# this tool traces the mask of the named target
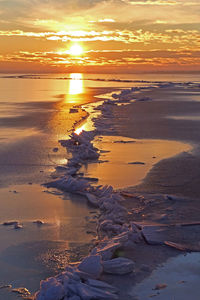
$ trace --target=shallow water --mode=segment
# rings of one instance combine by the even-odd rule
[[[67,137],[75,122],[79,121],[86,114],[79,109],[77,113],[69,113],[70,108],[74,105],[78,105],[94,101],[94,96],[104,90],[95,89],[86,91],[83,82],[75,78],[70,81],[65,81],[22,79],[6,79],[0,78],[0,85],[0,141],[0,222],[16,220],[23,224],[23,229],[15,231],[11,225],[7,227],[0,225],[1,244],[0,249],[0,284],[11,284],[15,287],[24,286],[32,292],[38,290],[40,280],[56,274],[69,261],[76,261],[87,255],[90,242],[93,238],[93,234],[89,233],[95,225],[94,220],[90,221],[91,215],[90,210],[84,198],[70,195],[55,195],[42,191],[46,189],[39,185],[52,179],[52,173],[58,165],[66,164],[67,153],[65,148],[61,147],[58,141]],[[0,299],[18,299],[17,295],[5,289],[0,291]],[[42,226],[38,226],[32,222],[39,219],[46,223]]]
[[[120,136],[97,136],[95,139],[94,145],[103,152],[99,159],[106,162],[96,164],[95,162],[82,167],[82,170],[86,171],[86,175],[92,177],[99,178],[98,183],[103,185],[107,184],[111,185],[115,188],[122,188],[139,184],[153,166],[161,160],[180,154],[182,152],[188,152],[192,150],[192,147],[188,144],[174,141],[146,139],[133,139]]]
[[[87,113],[80,109],[75,113],[70,113],[70,108],[74,106],[88,103],[92,101],[97,101],[95,96],[105,92],[106,88],[96,88],[90,89],[85,85],[85,81],[74,78],[70,80],[61,80],[43,79],[39,80],[29,79],[0,78],[0,170],[0,186],[6,186],[12,184],[21,184],[29,182],[41,183],[45,181],[45,176],[49,177],[54,167],[66,163],[66,150],[60,145],[59,140],[67,138],[75,123],[86,117]],[[53,151],[54,148],[58,148],[57,152]]]
[[[87,229],[91,229],[94,225],[91,211],[84,197],[59,193],[55,191],[47,189],[38,185],[18,185],[7,188],[0,189],[1,206],[0,215],[0,222],[2,223],[6,221],[15,220],[23,224],[23,228],[17,230],[10,226],[0,225],[0,234],[1,238],[0,251],[0,285],[5,284],[10,284],[14,287],[26,286],[32,292],[38,289],[40,280],[55,274],[60,270],[70,261],[77,261],[83,256],[87,255],[89,246],[94,235],[87,233]],[[32,222],[40,220],[45,223],[41,226]],[[11,299],[11,293],[7,291],[6,299]]]

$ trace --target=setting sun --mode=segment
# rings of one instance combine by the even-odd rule
[[[83,52],[83,48],[79,45],[73,45],[69,50],[70,55],[77,56],[81,55]]]

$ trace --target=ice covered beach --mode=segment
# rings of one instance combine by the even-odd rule
[[[83,198],[96,210],[97,235],[86,257],[80,262],[67,265],[65,270],[56,276],[41,282],[40,290],[34,295],[32,299],[148,299],[154,295],[157,299],[168,299],[169,295],[178,299],[184,299],[183,293],[180,297],[178,286],[169,293],[170,284],[164,276],[163,282],[150,280],[146,294],[141,293],[146,288],[132,287],[141,282],[170,257],[175,257],[182,253],[190,251],[199,251],[198,246],[199,221],[198,184],[194,185],[198,175],[198,113],[199,83],[149,82],[149,87],[137,87],[120,90],[107,96],[106,100],[93,106],[89,121],[82,126],[88,125],[90,130],[76,131],[71,134],[69,139],[61,139],[60,142],[70,155],[66,164],[61,167],[55,178],[44,185],[49,189],[53,188],[61,193],[68,192]],[[134,183],[135,187],[128,187],[132,184],[117,186],[117,175],[111,187],[109,180],[119,171],[121,177],[130,178],[130,173],[126,174],[127,168],[133,168],[132,173],[138,172],[142,174],[139,180]],[[127,148],[129,155],[134,146],[150,149],[147,153],[141,153],[139,157],[128,158],[123,152],[123,146]],[[190,283],[184,284],[184,280],[179,273],[174,279],[177,283],[182,280],[181,290],[187,289]],[[118,171],[116,158],[111,161],[113,152],[114,157],[121,157],[123,167]],[[103,170],[107,168],[107,178],[104,183]],[[111,147],[104,141],[105,137],[110,138]],[[95,170],[95,166],[102,166],[102,171]],[[191,283],[196,291],[195,280],[191,279]],[[120,146],[120,153],[115,153]],[[146,139],[145,143],[140,142]],[[187,171],[187,176],[183,173]],[[188,271],[193,274],[193,270]]]

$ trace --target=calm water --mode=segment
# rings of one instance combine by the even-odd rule
[[[112,185],[115,189],[123,188],[140,184],[141,182],[152,167],[161,160],[174,156],[184,151],[190,152],[193,148],[188,144],[175,141],[147,139],[141,139],[141,140],[126,138],[118,136],[105,136],[100,138],[96,136],[94,144],[97,148],[103,150],[100,159],[108,162],[99,164],[93,163],[83,167],[82,169],[88,177],[94,177],[99,179],[98,183],[104,185]],[[129,141],[129,143],[120,143],[120,141]]]
[[[66,163],[66,154],[64,149],[59,145],[58,140],[66,138],[74,123],[85,115],[81,110],[75,114],[69,114],[70,107],[97,100],[96,96],[110,92],[119,88],[123,88],[141,85],[148,85],[151,83],[143,82],[133,82],[136,81],[157,80],[198,81],[198,75],[190,74],[115,74],[78,74],[73,74],[19,75],[5,74],[0,74],[0,166],[1,170],[0,175],[0,186],[5,186],[11,184],[21,184],[28,181],[39,183],[43,181],[46,175],[50,175],[55,165]],[[53,148],[59,148],[58,152],[52,152]]]

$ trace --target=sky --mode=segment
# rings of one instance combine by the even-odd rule
[[[200,71],[200,0],[194,0],[62,0],[0,0],[0,72],[32,72],[36,73],[61,72],[74,72],[107,73],[162,72],[169,72],[173,71],[184,72],[193,72]],[[70,48],[75,45],[82,48],[83,52],[77,55],[72,54]]]

